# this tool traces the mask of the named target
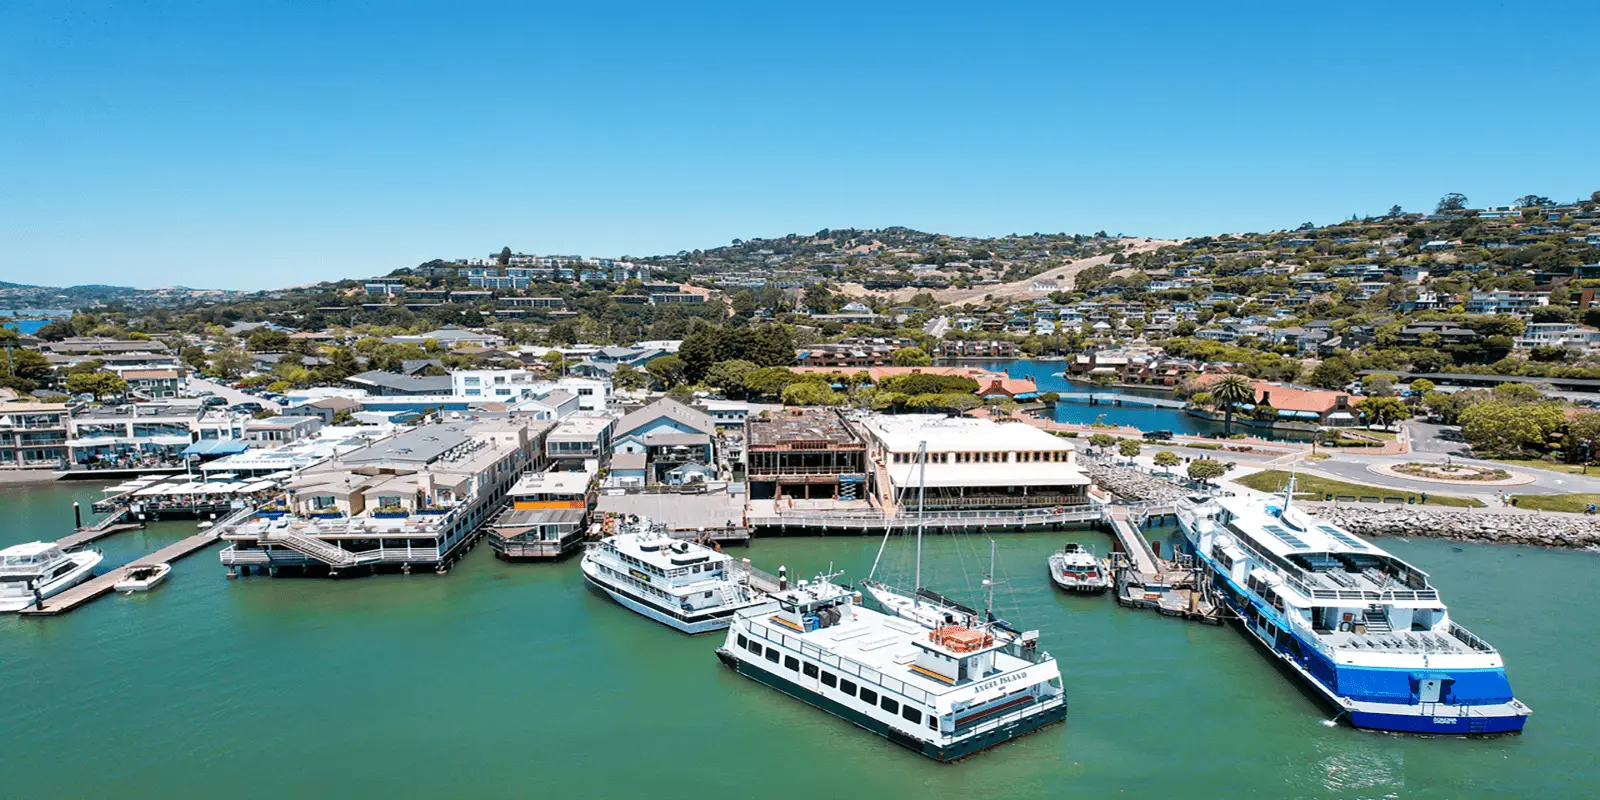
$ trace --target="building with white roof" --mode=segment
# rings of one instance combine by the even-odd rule
[[[923,490],[926,510],[1009,509],[1042,508],[1084,504],[1090,479],[1077,468],[1074,447],[1069,442],[1025,423],[999,423],[984,419],[930,415],[870,415],[857,426],[867,440],[869,459],[873,462],[874,492],[885,507],[914,506],[919,485]],[[919,451],[926,446],[925,462]]]

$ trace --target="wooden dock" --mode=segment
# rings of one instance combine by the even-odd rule
[[[216,542],[227,528],[254,513],[252,508],[230,517],[211,528],[169,545],[125,565],[116,568],[65,591],[45,599],[43,603],[23,609],[20,614],[30,616],[52,616],[67,613],[112,591],[114,584],[122,580],[135,568],[174,562],[202,550]]]
[[[81,528],[71,534],[56,540],[55,544],[63,550],[73,550],[118,532],[144,527],[139,523],[132,523],[121,521],[129,515],[125,508],[122,512],[114,513],[92,526]]]

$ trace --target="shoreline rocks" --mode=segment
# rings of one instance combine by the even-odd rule
[[[1409,506],[1366,506],[1353,504],[1322,505],[1314,511],[1317,515],[1364,537],[1412,536],[1481,543],[1511,544],[1560,548],[1583,548],[1600,546],[1600,517],[1564,514],[1500,513],[1467,511],[1454,509],[1426,509]]]
[[[1080,460],[1079,466],[1095,484],[1124,500],[1135,502],[1148,502],[1160,505],[1175,503],[1188,493],[1183,487],[1127,467],[1119,466],[1085,458]]]

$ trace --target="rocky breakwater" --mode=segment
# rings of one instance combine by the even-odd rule
[[[1184,488],[1173,483],[1130,468],[1083,458],[1079,465],[1096,485],[1125,501],[1151,503],[1161,505],[1174,504],[1187,493]]]
[[[1342,504],[1317,508],[1315,514],[1364,537],[1421,536],[1475,542],[1577,548],[1600,546],[1600,518],[1571,514],[1547,513],[1502,513],[1424,508]]]

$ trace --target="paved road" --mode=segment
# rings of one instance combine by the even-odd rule
[[[192,392],[199,394],[208,392],[225,398],[230,406],[244,402],[250,402],[261,403],[264,407],[269,404],[262,399],[213,381],[191,377],[189,381],[189,387]]]
[[[948,316],[939,316],[926,323],[923,328],[924,332],[936,338],[942,338],[945,333],[950,329],[951,323]]]
[[[1411,434],[1412,450],[1417,456],[1425,459],[1429,456],[1450,456],[1460,458],[1471,458],[1470,448],[1462,437],[1458,427],[1448,426],[1413,420],[1402,424]]]
[[[1409,456],[1341,455],[1333,459],[1317,463],[1313,466],[1303,464],[1302,469],[1343,480],[1413,491],[1426,491],[1444,494],[1490,496],[1501,493],[1518,494],[1600,493],[1600,475],[1584,476],[1547,470],[1512,467],[1512,471],[1528,475],[1535,479],[1533,483],[1514,486],[1479,486],[1408,479],[1378,474],[1367,470],[1367,466],[1374,463],[1398,464],[1420,460],[1440,460],[1437,456],[1431,458],[1424,454]],[[1454,462],[1502,468],[1506,466],[1483,460],[1452,458]]]

